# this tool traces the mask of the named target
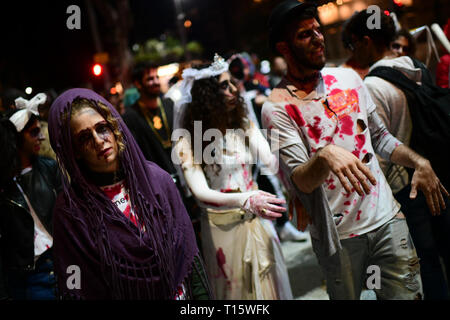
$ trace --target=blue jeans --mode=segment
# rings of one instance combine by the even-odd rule
[[[361,292],[371,278],[375,274],[371,266],[377,266],[379,273],[379,285],[374,289],[378,300],[405,300],[422,299],[422,290],[419,261],[413,243],[411,239],[405,219],[395,217],[375,230],[353,238],[341,240],[342,249],[330,257],[321,256],[316,253],[319,262],[325,274],[327,283],[327,291],[331,300],[356,300],[360,298]],[[313,247],[316,240],[312,239]]]
[[[411,189],[408,185],[394,196],[401,205],[402,211],[405,214],[410,232],[420,259],[421,273],[424,292],[424,297],[426,300],[441,299],[449,299],[449,288],[444,276],[440,259],[442,256],[446,271],[447,279],[450,280],[450,203],[448,200],[446,204],[447,209],[442,212],[440,216],[433,216],[429,210],[423,193],[419,191],[417,197],[413,200],[409,199],[409,194]]]
[[[10,272],[8,275],[8,280],[11,297],[14,300],[56,300],[56,279],[54,274],[53,261],[51,250],[47,250],[36,262],[35,266],[35,270],[26,272]]]

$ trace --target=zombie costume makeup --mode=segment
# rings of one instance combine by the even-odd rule
[[[185,291],[182,297],[190,299],[200,297],[194,295],[200,285],[204,297],[208,297],[208,286],[202,268],[192,226],[177,190],[170,175],[151,162],[146,160],[131,134],[112,105],[93,91],[85,89],[71,89],[59,96],[52,105],[49,120],[50,141],[64,173],[63,190],[57,201],[54,214],[55,266],[61,297],[80,299],[175,299],[181,287]],[[72,103],[79,98],[87,99],[108,123],[117,141],[124,145],[119,152],[120,169],[113,173],[100,173],[89,170],[77,159],[70,124]],[[133,215],[123,213],[122,208],[112,201],[115,195],[111,195],[111,188],[106,189],[99,186],[121,182],[119,189],[126,188],[124,193],[128,198]],[[80,283],[69,287],[67,280],[72,274],[66,272],[70,266],[76,266],[80,273]],[[197,287],[191,279],[197,279]]]

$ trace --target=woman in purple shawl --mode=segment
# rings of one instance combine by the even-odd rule
[[[50,140],[63,174],[63,191],[58,197],[54,212],[54,257],[60,297],[74,299],[206,299],[211,295],[197,246],[191,222],[170,175],[151,162],[146,161],[130,132],[112,105],[93,91],[86,89],[72,89],[65,92],[55,100],[50,110],[49,123]]]

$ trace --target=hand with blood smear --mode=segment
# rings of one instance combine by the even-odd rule
[[[339,179],[344,188],[348,194],[352,193],[352,186],[360,196],[363,196],[363,191],[361,185],[366,194],[370,194],[370,187],[367,181],[367,178],[372,185],[376,185],[376,180],[368,168],[352,153],[338,146],[330,144],[319,150],[318,156]]]
[[[274,219],[282,216],[281,213],[286,211],[286,209],[280,205],[285,204],[285,199],[279,199],[274,195],[270,193],[262,191],[257,191],[254,195],[250,196],[245,202],[243,208],[246,211],[270,220],[274,220]]]

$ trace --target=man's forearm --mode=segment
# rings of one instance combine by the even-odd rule
[[[307,162],[301,165],[297,166],[294,170],[292,174],[292,180],[301,191],[305,193],[310,193],[320,186],[329,175],[330,174],[330,170],[326,163],[320,155],[322,148]]]
[[[421,156],[411,149],[403,144],[402,144],[395,148],[391,155],[390,159],[393,163],[407,167],[417,169],[417,167],[429,161]]]

